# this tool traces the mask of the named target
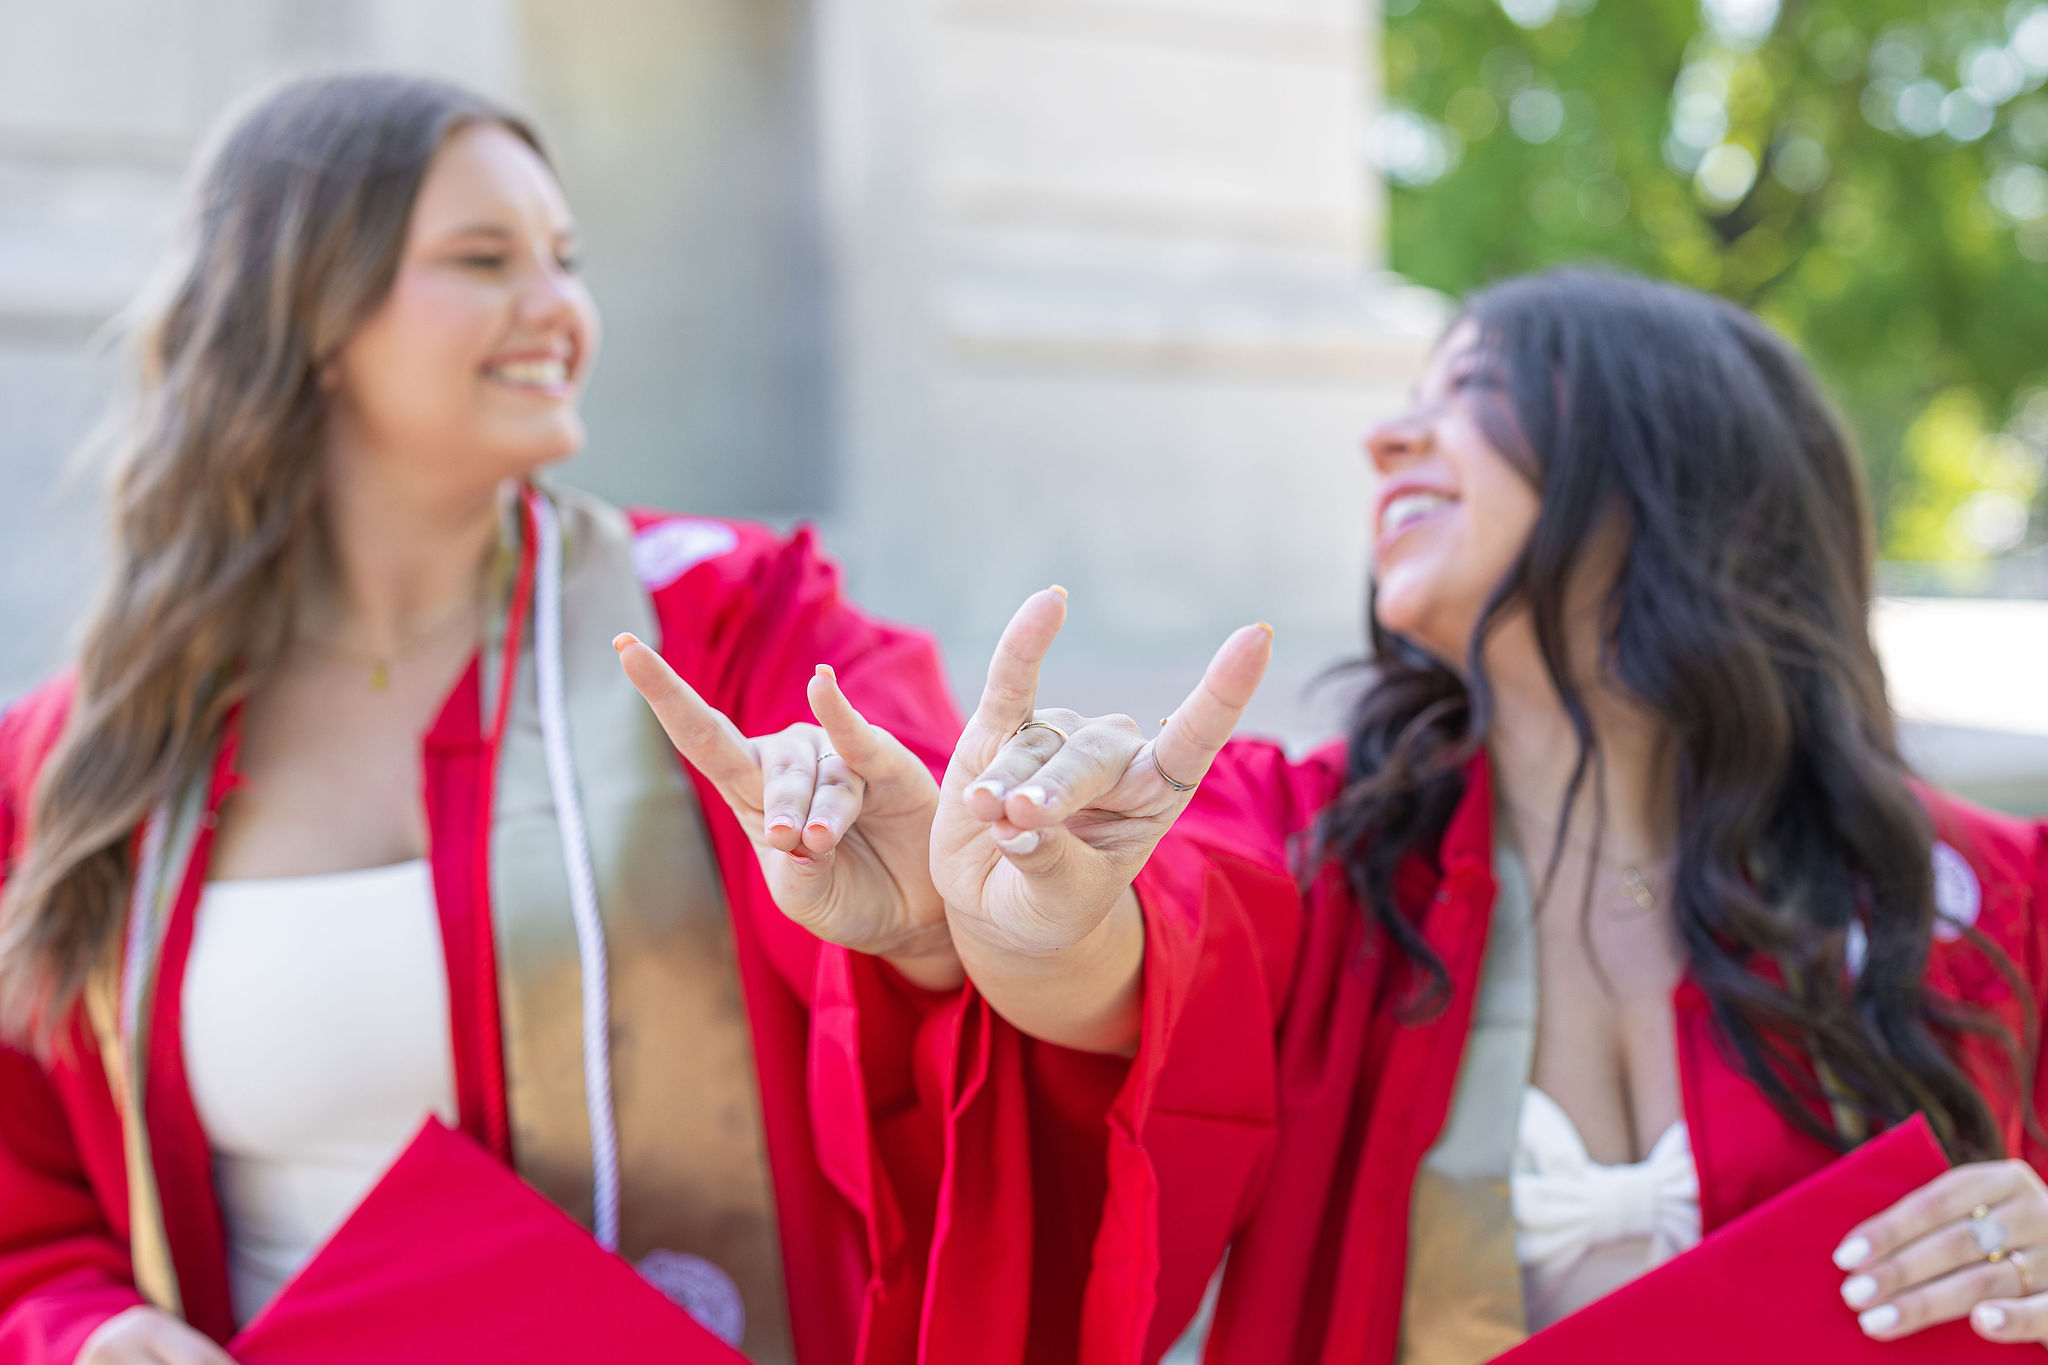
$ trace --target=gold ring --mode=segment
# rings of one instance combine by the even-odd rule
[[[2028,1259],[2021,1251],[2015,1250],[2005,1254],[2005,1260],[2019,1271],[2022,1288],[2021,1297],[2032,1297],[2035,1292]]]
[[[1020,726],[1017,731],[1013,734],[1013,738],[1020,736],[1027,730],[1034,728],[1041,728],[1050,731],[1058,737],[1063,745],[1071,739],[1068,733],[1052,723],[1034,718]]]
[[[1151,758],[1156,771],[1161,778],[1171,788],[1177,792],[1186,792],[1194,789],[1195,783],[1184,783],[1177,780],[1165,772],[1158,759],[1156,744],[1151,747]]]
[[[1989,1263],[1998,1264],[2008,1255],[2007,1242],[2009,1231],[2001,1220],[1990,1215],[1989,1207],[1979,1205],[1972,1212],[1965,1226],[1977,1250]]]

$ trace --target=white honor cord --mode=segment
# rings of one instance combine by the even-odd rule
[[[583,1049],[593,1164],[593,1217],[595,1237],[607,1250],[616,1251],[619,1239],[620,1184],[616,1124],[612,1098],[609,1035],[608,958],[580,801],[571,763],[563,683],[561,631],[561,545],[554,509],[544,497],[533,501],[538,532],[535,648],[538,697],[543,746],[568,879],[581,968]],[[145,970],[153,933],[157,897],[172,804],[166,799],[146,819],[132,892],[123,965],[121,1027],[126,1039],[138,1037]]]
[[[620,1191],[618,1144],[612,1092],[609,1038],[608,959],[583,815],[572,764],[564,691],[561,626],[562,556],[559,527],[554,508],[544,496],[532,499],[537,531],[537,579],[535,605],[535,654],[541,735],[569,887],[581,969],[583,1053],[593,1166],[593,1221],[596,1240],[610,1252],[619,1245]]]
[[[118,1026],[124,1044],[139,1037],[145,972],[153,931],[157,895],[170,820],[170,802],[166,799],[157,804],[143,825],[139,863],[133,878],[121,983],[121,1011]]]

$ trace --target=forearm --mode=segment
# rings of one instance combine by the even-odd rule
[[[994,1010],[1022,1032],[1046,1042],[1076,1050],[1126,1056],[1135,1055],[1139,1042],[1145,933],[1141,908],[1134,892],[1127,888],[1104,918],[1086,936],[1069,947],[1050,954],[1023,953],[996,940],[983,922],[949,911],[958,958],[966,974]]]

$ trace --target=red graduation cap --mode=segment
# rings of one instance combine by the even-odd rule
[[[498,1365],[623,1365],[655,1359],[682,1365],[745,1365],[744,1357],[689,1316],[537,1192],[465,1138],[431,1118],[399,1159],[339,1230],[227,1348],[239,1365],[446,1365],[447,1361],[486,1360]]]
[[[1837,1365],[2013,1365],[2012,1347],[1980,1338],[1964,1321],[1953,1322],[1885,1343],[1865,1337],[1839,1293],[1843,1277],[1830,1255],[1850,1229],[1943,1173],[1948,1165],[1923,1116],[1915,1116],[1721,1228],[1697,1246],[1496,1357],[1496,1365],[1582,1365],[1586,1362],[1656,1359],[1660,1365],[1775,1365],[1779,1362],[1825,1362]]]

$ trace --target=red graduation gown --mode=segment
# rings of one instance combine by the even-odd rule
[[[961,999],[915,991],[878,960],[823,944],[787,920],[771,902],[750,843],[717,794],[692,771],[726,889],[759,1081],[794,1339],[803,1365],[916,1360],[942,1124],[935,1087],[918,1090],[917,1062],[953,1055]],[[806,527],[786,540],[759,526],[633,512],[636,552],[670,664],[749,735],[811,720],[804,689],[816,663],[832,663],[851,701],[940,770],[959,728],[935,648],[926,636],[868,618],[844,600],[839,575]],[[140,1302],[129,1267],[127,1182],[120,1119],[83,1012],[51,1067],[0,1048],[0,1365],[63,1365],[106,1318]],[[432,870],[447,957],[456,1080],[462,1128],[509,1161],[486,857],[492,757],[474,664],[423,739],[421,761]],[[178,1007],[208,847],[203,833],[169,927],[151,1030],[147,1119],[172,1255],[190,1323],[220,1341],[233,1332],[223,1234],[206,1141],[185,1078]],[[62,726],[73,684],[60,677],[0,716],[0,874],[20,852],[33,780]],[[214,774],[212,809],[236,783],[231,740]]]
[[[1027,1110],[1034,1126],[1080,1142],[1089,1118],[1107,1119],[1106,1185],[1073,1189],[1075,1199],[1101,1196],[1099,1224],[1083,1229],[1074,1208],[1032,1210],[1030,1154],[991,1146],[947,1166],[932,1279],[935,1314],[945,1311],[939,1291],[983,1270],[975,1311],[987,1320],[998,1297],[1036,1294],[1041,1314],[1080,1313],[1078,1360],[1096,1365],[1156,1360],[1189,1321],[1227,1245],[1230,1254],[1207,1357],[1211,1365],[1391,1365],[1396,1357],[1407,1255],[1408,1205],[1417,1167],[1444,1125],[1474,1003],[1494,894],[1489,778],[1479,763],[1431,870],[1418,867],[1398,890],[1451,971],[1452,1002],[1434,1021],[1404,1026],[1394,1015],[1393,949],[1379,946],[1340,874],[1326,871],[1304,891],[1295,876],[1313,819],[1341,787],[1344,755],[1332,747],[1297,765],[1271,745],[1239,741],[1226,750],[1187,813],[1136,883],[1147,918],[1143,1042],[1120,1087],[1091,1114],[1084,1091],[1059,1075],[988,1063],[1016,1044],[998,1035],[968,1054],[949,1120],[956,1149]],[[1703,1227],[1709,1231],[1824,1166],[1831,1153],[1787,1124],[1722,1049],[1705,994],[1689,979],[1675,991],[1678,1067],[1701,1187]],[[2007,953],[2038,996],[2048,979],[2048,949],[2035,903],[2044,860],[2034,828],[1928,792],[1938,837],[1963,855],[1978,894],[1976,927]],[[1966,941],[1937,942],[1927,976],[1934,989],[1985,1007],[2022,1038],[2021,1006],[1990,961]],[[2048,1157],[2025,1132],[2024,1115],[2048,1090],[2025,1093],[1990,1046],[1971,1042],[1963,1059],[1995,1109],[2010,1150],[2048,1171]],[[1037,1217],[1037,1270],[1009,1249]],[[1006,1290],[990,1283],[994,1271],[1015,1276]]]

